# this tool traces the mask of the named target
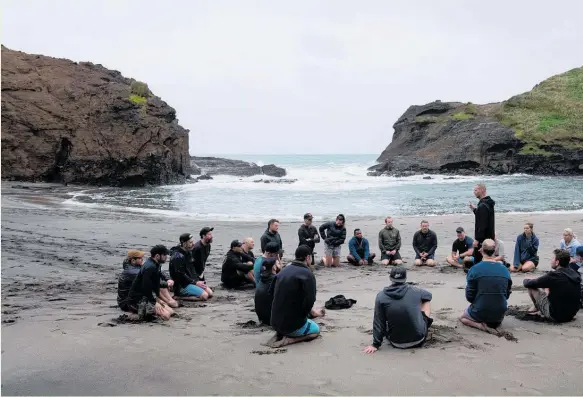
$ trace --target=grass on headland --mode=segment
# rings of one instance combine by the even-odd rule
[[[540,83],[530,91],[513,97],[503,103],[496,117],[505,125],[513,129],[518,137],[526,143],[521,152],[525,154],[552,154],[542,148],[549,145],[560,146],[572,149],[583,148],[583,66],[550,78]]]
[[[131,94],[129,97],[129,99],[132,103],[140,105],[144,104],[147,102],[147,98],[137,95]]]
[[[132,81],[130,87],[130,91],[129,100],[133,103],[145,107],[148,99],[151,95],[151,92],[147,84],[139,81]]]

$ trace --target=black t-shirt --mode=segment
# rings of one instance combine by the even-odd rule
[[[464,240],[462,240],[456,239],[453,244],[452,247],[452,252],[457,252],[455,253],[461,254],[469,250],[473,245],[473,239],[468,236],[466,236]]]

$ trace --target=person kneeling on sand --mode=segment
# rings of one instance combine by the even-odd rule
[[[340,263],[341,246],[344,244],[346,237],[345,218],[343,214],[339,214],[334,221],[327,222],[321,225],[319,229],[320,234],[325,244],[325,250],[322,261],[325,267],[338,267]]]
[[[299,342],[312,340],[319,336],[320,332],[318,324],[309,318],[310,314],[313,319],[325,315],[324,309],[313,309],[316,298],[316,280],[310,268],[312,248],[302,245],[295,250],[295,260],[286,266],[277,276],[271,286],[273,290],[273,299],[271,317],[271,325],[277,333],[267,344],[272,347],[279,347]]]
[[[273,289],[271,289],[271,285],[275,278],[282,268],[280,261],[275,257],[263,259],[259,279],[262,282],[257,282],[254,300],[256,313],[260,322],[266,325],[271,325],[271,316],[273,297]]]
[[[413,248],[416,254],[414,265],[419,266],[427,265],[428,266],[435,266],[434,256],[438,243],[436,233],[429,229],[429,222],[424,220],[421,223],[421,229],[414,234],[413,241]]]
[[[456,240],[453,242],[451,255],[446,258],[446,262],[451,265],[458,268],[470,268],[473,264],[474,259],[472,255],[474,250],[473,243],[473,239],[466,235],[463,227],[458,227],[456,230],[457,236]]]
[[[495,242],[496,244],[494,256],[494,260],[501,263],[507,267],[507,268],[511,266],[510,265],[506,260],[505,252],[504,243],[499,237],[498,233],[496,231],[495,236]]]
[[[392,217],[386,217],[385,222],[386,226],[379,232],[378,241],[379,247],[381,254],[381,263],[384,265],[400,265],[403,263],[399,252],[401,247],[401,240],[400,231],[393,226],[393,221]]]
[[[551,266],[554,270],[536,279],[524,279],[523,284],[528,290],[529,295],[535,307],[529,311],[532,314],[540,313],[544,318],[560,323],[571,321],[579,310],[581,301],[581,276],[569,266],[570,260],[570,255],[569,251],[562,249],[555,249]]]
[[[180,245],[171,249],[171,255],[169,267],[171,278],[175,282],[174,286],[175,296],[179,297],[184,300],[198,301],[199,300],[205,301],[210,298],[213,294],[212,290],[207,286],[205,282],[200,280],[195,268],[194,259],[192,251],[195,244],[192,234],[184,233],[179,238]]]
[[[560,243],[560,248],[568,251],[570,255],[570,262],[569,266],[577,272],[580,266],[577,262],[576,254],[578,247],[582,245],[577,239],[572,229],[566,228],[563,233],[563,238]]]
[[[241,254],[243,261],[252,264],[255,262],[255,256],[252,250],[253,250],[254,246],[254,241],[252,237],[248,237],[243,240],[242,248],[242,252]]]
[[[524,232],[517,237],[515,247],[513,265],[508,268],[512,272],[530,272],[535,270],[539,262],[538,252],[539,244],[539,240],[533,231],[533,223],[528,223],[524,225]]]
[[[409,286],[406,281],[407,273],[405,267],[393,267],[390,272],[391,285],[385,288],[377,294],[375,305],[373,328],[373,343],[364,350],[365,353],[375,353],[380,347],[385,336],[393,347],[402,349],[422,346],[427,337],[429,328],[434,321],[430,317],[430,303],[433,295],[428,291],[420,288]]]
[[[351,239],[348,244],[350,253],[347,257],[347,261],[352,264],[357,266],[367,264],[371,265],[374,263],[375,253],[370,253],[370,251],[368,239],[364,238],[361,229],[354,229],[354,235]]]
[[[222,267],[221,280],[224,286],[229,289],[239,288],[249,284],[255,285],[255,280],[253,272],[253,264],[250,264],[243,261],[242,256],[243,251],[242,248],[242,242],[238,240],[233,240],[230,245],[230,249],[225,256]]]
[[[502,324],[507,307],[507,301],[511,293],[512,280],[509,270],[499,262],[494,261],[495,243],[492,239],[487,239],[482,242],[482,250],[483,260],[479,263],[474,265],[468,272],[467,277],[465,294],[470,306],[465,310],[460,319],[463,324],[472,327],[494,334],[499,334],[498,327]]]
[[[256,288],[262,283],[260,275],[263,264],[264,261],[270,259],[275,259],[278,263],[281,268],[281,263],[279,259],[279,247],[277,243],[273,242],[266,243],[264,254],[256,259],[253,265],[253,271],[254,279],[256,283]]]
[[[118,292],[117,303],[121,310],[126,312],[130,311],[128,299],[130,289],[143,264],[143,259],[145,252],[133,249],[128,251],[127,257],[124,259],[123,266],[123,270],[118,279]]]
[[[137,313],[140,320],[149,320],[154,317],[158,317],[165,320],[169,320],[174,311],[162,298],[161,277],[162,279],[161,265],[166,262],[169,251],[164,245],[155,245],[150,252],[150,257],[144,263],[132,284],[128,298],[128,310],[134,313]],[[171,280],[167,283],[172,286]]]

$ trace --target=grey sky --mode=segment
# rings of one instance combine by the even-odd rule
[[[176,108],[181,125],[190,130],[191,154],[223,153],[380,153],[390,141],[395,120],[412,104],[421,104],[437,99],[479,103],[496,102],[529,89],[546,77],[583,65],[583,2],[579,1],[354,1],[255,1],[233,0],[154,1],[4,0],[2,7],[2,43],[12,49],[81,61],[91,61],[122,72],[126,76],[146,81],[154,93]]]

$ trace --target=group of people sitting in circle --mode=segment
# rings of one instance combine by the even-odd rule
[[[345,217],[340,213],[334,221],[323,223],[318,230],[313,224],[313,215],[308,213],[298,231],[299,244],[294,253],[294,260],[284,266],[282,259],[284,251],[281,237],[278,232],[279,221],[272,219],[261,239],[261,255],[256,257],[253,251],[255,244],[252,238],[232,241],[222,263],[221,280],[223,287],[229,289],[255,287],[255,311],[261,323],[271,326],[276,332],[269,345],[276,347],[316,338],[320,334],[319,325],[312,319],[326,315],[324,308],[316,308],[315,245],[323,239],[325,247],[320,266],[339,266],[341,250],[346,238]],[[170,249],[162,245],[153,246],[146,261],[144,251],[129,250],[118,285],[118,305],[123,310],[137,314],[138,319],[147,320],[155,317],[168,320],[179,305],[178,300],[204,301],[213,297],[213,292],[206,282],[204,273],[213,240],[213,227],[203,227],[196,242],[190,233],[180,235],[178,245]],[[456,230],[457,236],[446,262],[467,272],[466,298],[470,304],[460,317],[460,321],[465,325],[496,334],[506,312],[512,285],[511,272],[534,270],[538,264],[539,240],[533,232],[533,224],[527,224],[517,240],[513,263],[507,263],[502,240],[488,238],[477,244],[460,226]],[[391,217],[387,217],[378,237],[382,265],[394,265],[390,272],[390,285],[379,292],[376,298],[373,327],[373,343],[365,349],[365,353],[375,353],[385,337],[395,348],[408,348],[424,345],[432,321],[430,304],[432,296],[429,291],[412,286],[407,281],[407,271],[400,256],[401,236]],[[536,279],[525,279],[524,284],[533,303],[529,313],[557,322],[571,321],[583,303],[583,288],[579,272],[583,272],[583,249],[570,229],[566,228],[559,248],[553,251],[552,271]],[[437,237],[425,220],[413,238],[416,266],[434,266]],[[355,229],[349,244],[348,262],[357,266],[373,263],[375,256],[360,229]],[[162,271],[161,266],[169,260],[169,277]]]

